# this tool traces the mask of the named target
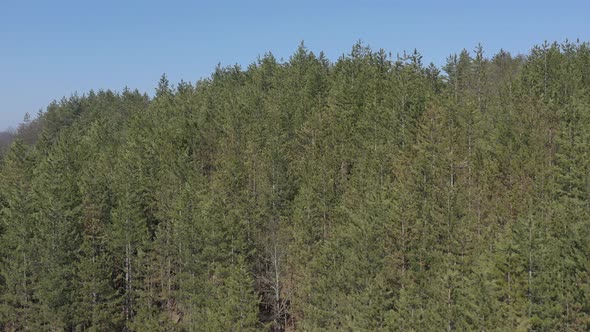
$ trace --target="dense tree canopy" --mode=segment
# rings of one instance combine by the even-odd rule
[[[334,63],[300,46],[287,62],[266,54],[244,70],[238,66],[216,68],[211,77],[194,83],[180,82],[173,87],[163,75],[153,98],[132,90],[92,92],[54,102],[34,120],[29,119],[13,134],[1,136],[11,147],[0,150],[0,331],[219,331],[292,330],[403,331],[590,331],[590,46],[584,42],[536,45],[529,54],[515,57],[504,51],[487,58],[481,46],[449,57],[443,68],[424,64],[418,51],[395,57],[359,43]]]

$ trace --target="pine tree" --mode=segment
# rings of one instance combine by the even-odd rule
[[[7,329],[30,329],[39,313],[35,290],[40,271],[38,269],[38,249],[34,244],[36,237],[35,230],[36,226],[33,222],[33,216],[35,212],[35,203],[32,198],[32,184],[34,164],[34,150],[26,147],[22,141],[17,140],[12,145],[3,163],[1,175],[2,208],[1,212],[0,255],[2,262],[0,270],[0,325]]]

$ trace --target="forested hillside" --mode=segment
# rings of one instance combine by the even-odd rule
[[[486,56],[481,46],[449,57],[444,68],[423,64],[417,52],[396,57],[358,44],[334,63],[302,46],[285,63],[268,54],[244,69],[237,66],[216,69],[209,79],[172,85],[163,75],[152,98],[136,91],[98,91],[53,102],[36,120],[22,126],[0,165],[0,330],[7,331],[473,331],[590,331],[590,45],[567,42],[536,46],[527,55],[513,56],[506,52]]]

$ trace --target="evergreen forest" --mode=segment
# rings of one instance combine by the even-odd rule
[[[54,101],[34,118],[27,117],[17,130],[0,134],[0,331],[544,331],[590,331],[590,44],[567,41],[534,45],[527,54],[513,55],[504,50],[488,56],[481,45],[447,57],[445,66],[426,65],[417,51],[395,55],[357,43],[336,61],[310,51],[302,43],[286,61],[267,53],[246,67],[219,65],[207,79],[171,84],[163,74],[152,96],[132,89],[92,91]]]

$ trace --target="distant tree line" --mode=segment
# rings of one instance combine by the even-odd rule
[[[30,145],[34,145],[41,130],[42,126],[42,122],[44,118],[42,112],[39,112],[39,117],[35,119],[32,119],[29,113],[26,113],[24,117],[23,122],[19,125],[17,129],[9,128],[3,131],[0,131],[0,159],[7,153],[11,143],[16,139],[20,139],[24,143]]]
[[[1,142],[12,141],[0,161],[0,331],[334,331],[590,331],[590,46],[583,42],[537,45],[526,55],[516,57],[504,51],[486,58],[482,46],[450,56],[442,68],[425,64],[417,51],[396,57],[357,43],[335,63],[300,46],[287,62],[266,54],[247,67],[217,67],[211,77],[192,84],[182,81],[173,87],[163,75],[152,98],[135,90],[91,92],[54,102],[34,120],[29,119],[14,134],[1,134]]]

